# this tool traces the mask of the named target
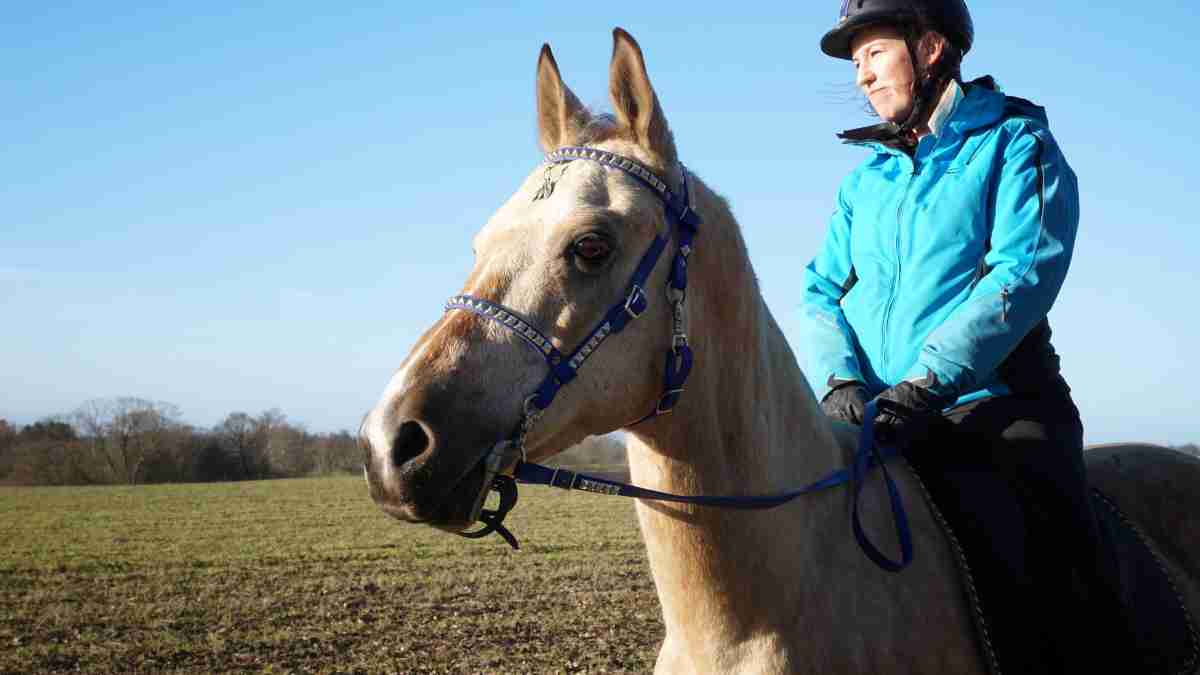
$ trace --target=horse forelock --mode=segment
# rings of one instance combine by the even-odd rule
[[[588,123],[581,128],[572,143],[581,146],[597,144],[621,137],[623,130],[612,113],[598,113],[589,111]]]

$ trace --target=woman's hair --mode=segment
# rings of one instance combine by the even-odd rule
[[[919,62],[913,64],[915,75],[918,81],[926,77],[943,86],[952,80],[962,83],[961,68],[963,53],[950,39],[923,21],[906,26],[902,31],[910,49],[910,53],[914,56],[924,36],[931,35],[943,43],[942,58],[926,70]]]

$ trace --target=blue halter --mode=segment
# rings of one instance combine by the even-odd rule
[[[457,533],[467,538],[479,538],[496,531],[515,549],[518,541],[501,523],[517,501],[516,481],[636,498],[743,509],[769,509],[806,494],[848,483],[853,489],[852,528],[856,539],[868,557],[885,570],[898,571],[909,565],[913,554],[911,534],[899,492],[884,462],[899,453],[893,448],[877,448],[873,435],[874,402],[868,404],[858,450],[851,468],[840,470],[804,488],[775,495],[742,497],[673,495],[610,480],[525,462],[525,439],[534,424],[554,400],[560,389],[576,378],[579,369],[607,338],[618,333],[647,310],[649,302],[644,286],[668,244],[668,238],[657,234],[634,271],[623,295],[572,352],[564,355],[547,337],[518,312],[503,305],[468,295],[455,296],[446,303],[446,311],[465,310],[504,326],[541,354],[550,370],[535,392],[525,400],[523,418],[507,442],[499,444],[482,457],[485,468],[483,486],[472,512],[473,519],[484,523],[479,530]],[[681,193],[673,193],[667,184],[641,163],[609,152],[585,147],[566,147],[546,155],[546,162],[553,165],[583,159],[623,171],[658,193],[678,245],[666,287],[673,306],[673,337],[667,354],[662,394],[652,411],[628,427],[670,412],[680,399],[694,359],[683,324],[688,262],[701,217],[691,208],[687,170],[681,166]],[[883,468],[902,556],[900,561],[891,560],[870,542],[861,525],[857,508],[865,474],[877,465]],[[500,493],[500,505],[494,510],[481,508],[491,489]],[[514,478],[501,474],[504,469],[515,464]]]
[[[623,331],[630,322],[640,317],[650,305],[644,286],[668,244],[669,235],[657,234],[637,265],[622,297],[569,354],[563,354],[550,339],[517,311],[486,299],[464,294],[450,298],[445,305],[446,311],[466,311],[499,324],[515,334],[544,358],[549,371],[534,393],[525,399],[523,417],[508,440],[487,451],[482,458],[485,471],[483,485],[472,510],[472,519],[485,523],[480,530],[457,533],[468,538],[478,538],[497,531],[512,547],[517,548],[516,538],[500,523],[517,501],[515,481],[501,473],[507,466],[525,464],[525,438],[562,388],[576,378],[579,369],[607,338]],[[650,169],[635,160],[594,148],[564,147],[546,155],[545,164],[549,166],[580,160],[588,160],[622,171],[655,192],[662,201],[669,228],[678,242],[667,284],[668,295],[673,307],[673,334],[664,369],[663,392],[650,412],[629,426],[672,411],[680,398],[693,363],[693,355],[685,332],[683,315],[687,283],[687,266],[701,217],[691,208],[687,169],[681,166],[681,191],[677,194]],[[500,492],[500,506],[494,510],[484,509],[483,505],[490,490]]]
[[[523,453],[525,436],[529,428],[552,403],[560,389],[575,379],[580,368],[607,338],[621,332],[648,309],[649,300],[645,290],[646,282],[668,244],[668,237],[657,234],[634,271],[622,297],[570,353],[565,355],[556,348],[551,340],[516,311],[498,303],[468,295],[453,296],[445,305],[446,311],[463,310],[493,321],[513,332],[543,357],[550,371],[537,389],[525,402],[524,418],[511,439]],[[681,167],[682,181],[681,193],[677,195],[649,169],[635,160],[592,148],[566,147],[545,156],[547,164],[559,164],[581,159],[593,161],[625,172],[656,192],[664,203],[667,220],[678,242],[676,253],[668,280],[668,294],[674,307],[674,335],[667,353],[663,392],[652,411],[633,424],[670,412],[678,402],[693,362],[693,357],[683,325],[682,314],[686,294],[688,261],[701,217],[690,207],[687,169]]]

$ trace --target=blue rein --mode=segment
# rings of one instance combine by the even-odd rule
[[[514,475],[519,483],[549,486],[567,490],[577,490],[600,494],[697,505],[750,510],[757,510],[774,508],[802,496],[849,483],[853,492],[851,516],[853,534],[865,554],[880,567],[888,571],[897,572],[908,566],[913,558],[913,543],[908,519],[899,490],[886,465],[886,461],[900,455],[899,451],[892,446],[879,447],[875,442],[873,428],[876,405],[873,400],[867,405],[866,420],[859,433],[859,445],[850,468],[837,470],[806,487],[771,495],[735,496],[678,495],[639,487],[631,484],[526,462],[517,463]],[[880,466],[885,479],[897,537],[901,551],[900,561],[889,558],[870,540],[862,526],[859,511],[860,498],[866,476],[876,466]]]
[[[868,557],[885,570],[897,572],[912,562],[912,536],[899,492],[885,462],[899,453],[893,447],[878,448],[873,437],[874,402],[869,403],[853,464],[801,489],[773,495],[737,497],[675,495],[561,469],[554,469],[524,461],[525,436],[553,401],[561,388],[576,378],[579,369],[607,338],[620,332],[647,310],[649,301],[645,291],[646,282],[668,244],[668,238],[657,234],[633,273],[624,294],[570,354],[563,354],[548,337],[517,312],[498,303],[468,295],[455,296],[446,303],[446,311],[463,310],[505,326],[545,359],[549,371],[535,392],[526,399],[524,416],[508,442],[508,448],[518,450],[513,478],[500,473],[506,460],[498,446],[484,455],[485,479],[473,514],[485,525],[477,531],[458,533],[476,539],[496,531],[514,548],[519,548],[515,537],[501,523],[517,502],[516,482],[653,500],[742,509],[769,509],[801,496],[848,483],[853,490],[852,525],[854,536]],[[683,307],[686,296],[688,262],[701,217],[691,208],[687,169],[681,167],[681,191],[677,194],[649,169],[634,160],[593,148],[565,147],[545,156],[549,165],[583,159],[621,170],[658,194],[677,243],[676,252],[667,280],[668,294],[673,306],[673,333],[664,368],[663,391],[652,411],[629,426],[670,412],[679,401],[694,360],[683,325]],[[877,465],[883,470],[902,556],[898,562],[887,557],[868,539],[859,519],[859,499],[866,475]],[[491,489],[500,493],[499,509],[482,509],[483,500]]]

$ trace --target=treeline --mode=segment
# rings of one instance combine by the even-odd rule
[[[1200,458],[1200,445],[1190,443],[1177,446],[1171,446],[1176,450],[1189,454],[1198,458]]]
[[[275,408],[253,416],[243,412],[232,412],[212,428],[198,428],[183,422],[177,405],[130,397],[90,400],[73,411],[18,428],[0,417],[0,484],[25,485],[132,484],[147,483],[237,481],[361,472],[362,454],[351,432],[311,433]],[[619,436],[591,437],[551,459],[551,465],[613,469],[626,465],[625,447]],[[1190,443],[1171,447],[1200,458],[1200,446]]]
[[[254,415],[234,411],[212,428],[198,428],[183,422],[177,405],[136,398],[124,397],[89,401],[73,411],[19,428],[0,418],[0,483],[15,485],[56,485],[231,481],[305,476],[361,471],[362,455],[351,432],[311,433],[301,424],[291,422],[277,409]]]
[[[568,467],[578,469],[593,468],[610,470],[627,467],[627,456],[624,441],[617,435],[590,436],[578,444],[552,457],[546,464],[553,466]]]

